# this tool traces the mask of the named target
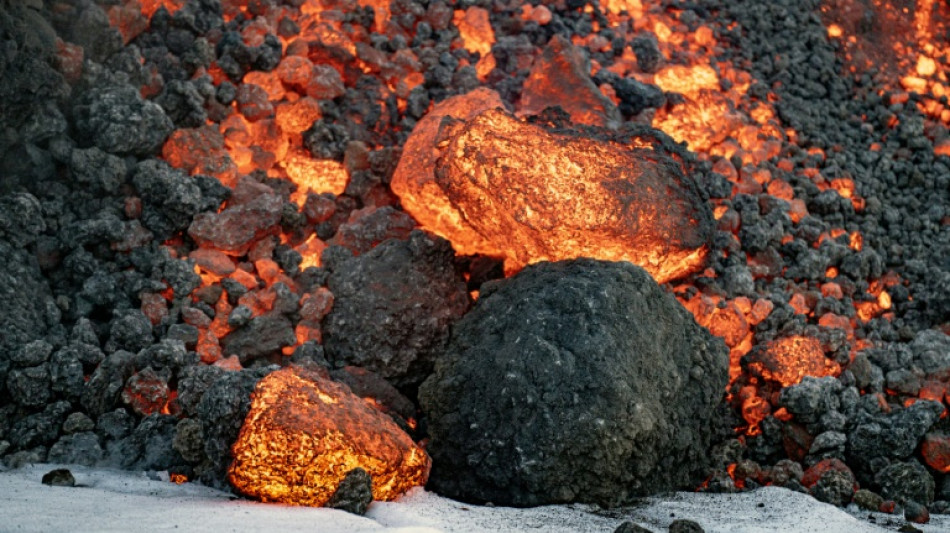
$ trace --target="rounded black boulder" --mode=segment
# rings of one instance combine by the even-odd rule
[[[722,340],[712,336],[668,293],[663,291],[644,270],[631,264],[584,259],[531,265],[510,279],[486,284],[474,308],[453,327],[449,344],[420,390],[419,400],[428,418],[433,464],[429,487],[442,494],[465,501],[524,506],[580,501],[614,507],[637,496],[679,488],[694,488],[707,465],[706,452],[715,421],[715,408],[723,396],[728,374],[728,352]]]

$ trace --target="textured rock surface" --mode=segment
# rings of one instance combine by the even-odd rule
[[[408,241],[388,240],[367,253],[327,264],[332,270],[328,285],[335,298],[332,310],[324,319],[325,347],[329,361],[340,367],[347,365],[362,366],[372,370],[397,385],[418,384],[427,376],[437,351],[441,350],[448,336],[449,325],[461,316],[469,306],[464,282],[454,269],[452,249],[445,240],[431,238],[420,231],[414,231]]]
[[[453,328],[452,337],[432,376],[420,388],[420,402],[429,419],[433,469],[430,487],[452,498],[520,506],[576,501],[614,505],[638,495],[681,487],[694,487],[694,476],[704,468],[713,412],[725,387],[728,362],[724,343],[696,325],[692,317],[641,269],[629,264],[582,260],[536,264],[507,281],[486,285],[475,308]]]
[[[518,110],[519,116],[538,114],[548,107],[557,105],[571,115],[572,120],[578,123],[615,128],[619,125],[621,116],[617,108],[599,89],[590,78],[590,62],[582,48],[572,45],[569,40],[559,35],[555,35],[543,50],[540,56],[531,69],[525,82],[524,89]]]
[[[143,99],[139,93],[130,86],[109,88],[89,92],[81,97],[74,111],[78,133],[106,152],[121,154],[149,155],[155,152],[173,129],[173,124],[158,104]]]
[[[228,470],[228,479],[239,493],[265,501],[322,507],[332,501],[355,513],[370,503],[365,490],[373,479],[371,499],[390,501],[410,488],[425,485],[430,465],[428,456],[384,414],[351,392],[349,388],[329,379],[324,369],[292,366],[277,371],[262,379],[251,396],[251,406],[232,449],[234,458]],[[353,471],[358,468],[365,470],[361,475]]]
[[[525,122],[500,109],[489,108],[491,100],[483,95],[456,97],[456,103],[436,109],[438,115],[453,116],[455,109],[469,120],[422,121],[412,135],[421,137],[420,143],[408,142],[393,178],[393,190],[402,198],[404,207],[421,225],[450,240],[459,254],[482,254],[504,258],[509,272],[531,263],[585,257],[631,261],[646,268],[661,283],[687,274],[703,265],[712,232],[711,214],[692,176],[687,176],[668,138],[657,130],[631,129],[617,136],[600,129],[573,130],[562,115],[547,114],[535,123]],[[434,179],[409,174],[417,165],[406,160],[431,157],[434,152],[440,153],[434,164]],[[422,140],[435,141],[423,146]],[[473,115],[476,109],[488,109]]]

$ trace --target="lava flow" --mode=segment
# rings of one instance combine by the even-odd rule
[[[784,81],[756,80],[752,65],[725,54],[742,28],[714,23],[712,14],[651,0],[618,0],[482,7],[440,0],[422,4],[369,0],[277,2],[221,1],[222,26],[195,40],[198,59],[181,60],[179,79],[162,77],[153,56],[140,94],[183,108],[160,151],[165,163],[196,178],[191,192],[221,198],[213,208],[203,208],[163,245],[169,256],[189,261],[201,282],[189,295],[152,287],[140,294],[141,310],[155,327],[178,319],[198,331],[194,348],[203,363],[234,371],[265,362],[280,364],[323,343],[323,322],[335,305],[324,262],[368,254],[386,239],[405,239],[417,226],[450,240],[473,297],[480,283],[532,263],[582,257],[632,261],[666,283],[701,325],[723,338],[730,351],[730,384],[725,392],[737,418],[736,436],[744,444],[763,436],[763,425],[799,422],[777,402],[781,392],[811,378],[833,378],[869,360],[864,352],[885,336],[872,333],[913,301],[908,285],[875,251],[881,239],[867,234],[857,215],[883,209],[857,173],[847,170],[839,143],[804,140],[777,106]],[[369,403],[323,377],[296,370],[275,372],[261,382],[235,451],[229,479],[242,493],[272,501],[323,506],[348,471],[360,466],[372,474],[374,498],[389,499],[411,486],[424,483],[428,466],[425,453]],[[874,95],[893,106],[914,106],[927,120],[919,129],[937,155],[950,155],[947,52],[933,37],[946,29],[946,3],[918,2],[914,18],[888,2],[826,4],[827,38],[841,53],[852,77],[884,57],[891,85]],[[109,18],[127,44],[167,29],[186,3],[178,0],[127,1],[109,8]],[[176,393],[167,376],[143,369],[123,388],[122,399],[136,414],[178,413]],[[915,387],[886,389],[892,403],[909,405],[923,398],[946,403],[946,378],[927,376]],[[904,125],[892,114],[874,125],[852,118],[875,135],[862,157],[882,153]],[[947,472],[947,440],[933,436],[921,450],[930,467]],[[61,71],[71,80],[82,72],[82,49],[60,42]],[[142,218],[141,199],[126,204],[128,218]],[[876,44],[868,38],[890,22],[898,23]],[[504,269],[474,271],[492,260],[504,260]],[[903,336],[884,324],[888,341]],[[915,35],[910,46],[899,45],[903,35]]]

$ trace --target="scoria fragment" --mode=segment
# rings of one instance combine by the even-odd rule
[[[234,459],[228,473],[229,481],[240,493],[265,501],[297,505],[324,506],[334,494],[348,472],[360,467],[372,476],[373,500],[391,500],[412,487],[426,484],[430,465],[429,458],[388,416],[375,409],[345,386],[331,381],[317,372],[299,367],[288,367],[270,374],[259,383],[252,396],[251,408],[232,450]]]
[[[393,180],[393,189],[402,199],[404,208],[426,228],[448,239],[459,254],[482,254],[504,258],[510,273],[532,263],[586,257],[617,261],[626,260],[642,266],[662,283],[697,270],[703,265],[712,228],[710,211],[694,182],[664,146],[659,131],[612,136],[600,129],[588,128],[583,131],[562,128],[556,119],[542,125],[523,121],[496,107],[483,90],[445,101],[433,110],[433,118],[422,120],[407,143]],[[460,116],[462,120],[445,119]]]

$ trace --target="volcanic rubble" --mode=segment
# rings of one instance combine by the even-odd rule
[[[523,505],[574,500],[619,505],[636,495],[674,488],[731,491],[772,484],[809,492],[822,501],[907,512],[913,518],[950,510],[950,337],[950,160],[944,150],[948,123],[928,111],[947,97],[904,90],[887,69],[848,69],[843,41],[831,37],[819,1],[588,1],[527,2],[479,0],[33,0],[0,2],[0,302],[0,459],[8,467],[41,461],[170,471],[175,477],[225,487],[233,449],[262,378],[293,362],[323,390],[349,390],[386,414],[417,443],[432,437],[433,488],[461,499]],[[592,213],[624,227],[604,230],[613,240],[634,241],[646,234],[684,240],[705,261],[664,276],[660,287],[640,268],[572,257],[603,253],[538,214],[558,218],[573,232],[597,198],[518,199],[539,189],[545,173],[575,172],[586,149],[614,162],[649,153],[663,168],[648,195],[634,189],[628,196],[681,207],[689,220],[682,233],[649,226],[651,206],[619,202],[628,218]],[[337,474],[357,496],[343,507],[365,508],[367,467]],[[611,178],[597,185],[624,194],[625,166],[597,161]],[[540,255],[516,252],[503,264],[505,249],[524,230]],[[471,107],[440,112],[453,96]],[[486,142],[485,155],[470,149],[473,139]],[[642,266],[657,273],[663,255]],[[494,187],[498,202],[477,198]]]

